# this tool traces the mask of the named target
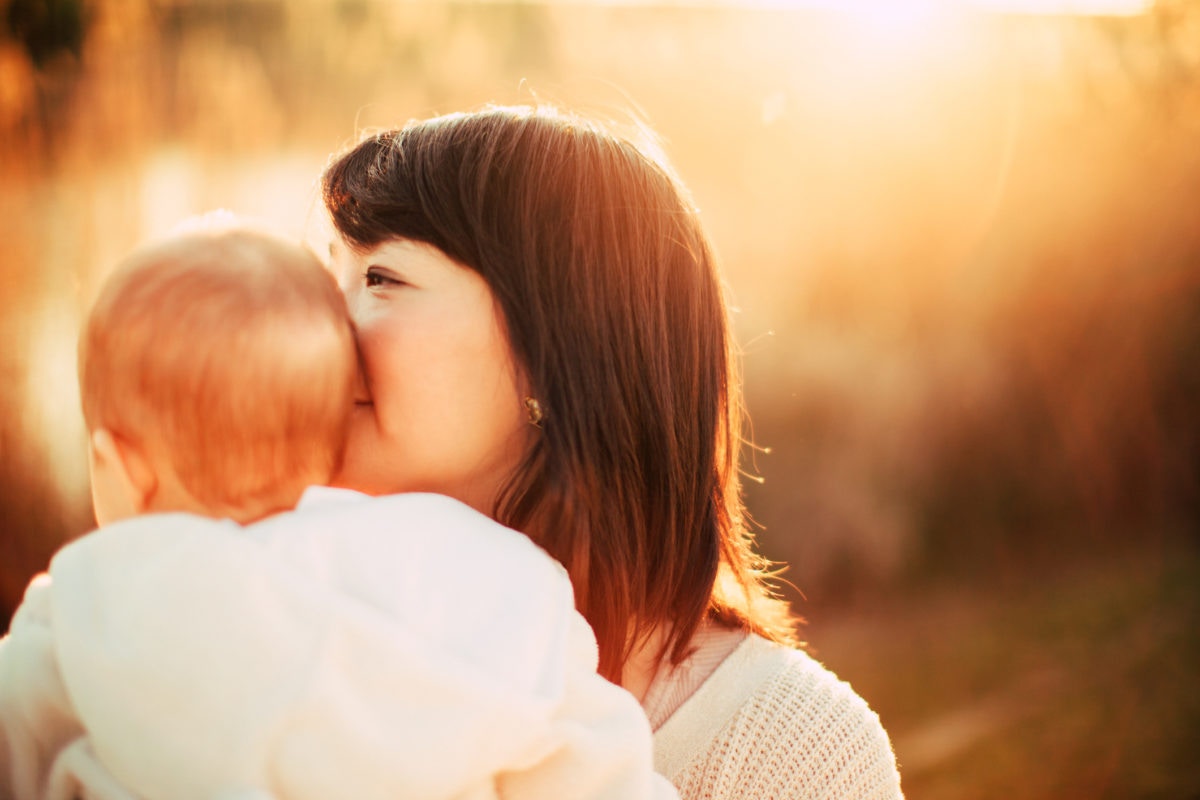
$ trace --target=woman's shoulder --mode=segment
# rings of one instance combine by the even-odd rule
[[[683,798],[709,796],[718,799],[760,796],[874,798],[893,800],[902,797],[892,747],[877,715],[853,688],[808,654],[752,635],[736,650],[696,694],[660,731],[655,747],[673,750],[673,764],[659,763],[679,787]]]
[[[774,666],[771,676],[759,683],[744,709],[748,714],[782,720],[822,721],[831,724],[844,721],[879,727],[878,717],[863,698],[847,683],[805,651],[793,648],[752,635],[745,644],[746,660],[751,663]]]

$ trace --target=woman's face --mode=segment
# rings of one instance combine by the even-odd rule
[[[500,314],[489,286],[478,273],[455,262],[431,245],[403,239],[390,240],[358,253],[336,238],[331,247],[332,266],[341,284],[356,330],[361,355],[362,375],[343,468],[335,483],[372,494],[424,491],[447,494],[489,514],[500,486],[523,457],[534,429],[528,423],[518,376]]]

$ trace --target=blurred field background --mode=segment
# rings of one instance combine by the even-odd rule
[[[221,207],[265,218],[301,236],[313,232],[313,183],[328,155],[363,128],[495,102],[552,102],[649,122],[703,209],[736,302],[753,434],[747,493],[765,553],[782,562],[813,653],[860,690],[892,733],[908,798],[1200,798],[1200,2],[1161,0],[1134,14],[1101,13],[1104,3],[855,1],[817,4],[466,3],[348,0],[0,0],[0,620],[7,620],[28,580],[60,545],[92,526],[73,360],[78,321],[99,279],[130,246],[190,213]]]

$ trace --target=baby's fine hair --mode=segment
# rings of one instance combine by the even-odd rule
[[[273,511],[293,506],[306,485],[328,482],[341,462],[353,400],[356,358],[352,326],[336,282],[307,247],[230,217],[208,217],[179,228],[173,235],[135,250],[108,276],[82,328],[79,350],[79,373],[83,411],[89,431],[104,428],[169,464],[194,498],[215,514]]]

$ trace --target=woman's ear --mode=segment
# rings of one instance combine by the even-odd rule
[[[92,432],[89,442],[89,465],[91,477],[93,508],[98,524],[102,525],[147,512],[158,488],[158,477],[151,462],[140,448],[105,428],[98,428]]]

